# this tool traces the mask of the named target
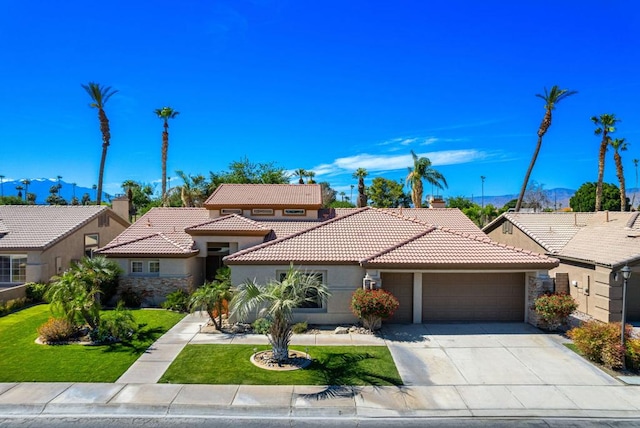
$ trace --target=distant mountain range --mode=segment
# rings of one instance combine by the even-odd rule
[[[28,192],[36,195],[36,204],[45,204],[45,200],[50,194],[50,190],[51,186],[57,185],[59,181],[52,179],[42,178],[32,179],[28,187]],[[75,187],[70,183],[60,180],[61,187],[58,194],[66,200],[70,201],[75,191],[75,196],[80,200],[84,193],[89,193],[91,200],[96,200],[96,190],[86,187],[76,185]],[[20,180],[14,180],[12,181],[3,181],[1,188],[3,196],[18,196],[18,191],[15,186],[24,186]],[[103,200],[108,200],[107,194],[103,191]],[[25,191],[23,189],[22,194],[24,198]]]

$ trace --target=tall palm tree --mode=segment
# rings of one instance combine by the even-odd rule
[[[307,184],[316,184],[314,178],[316,174],[314,171],[310,170],[308,170],[306,174],[307,178]]]
[[[259,316],[268,317],[272,320],[268,335],[268,339],[272,349],[274,361],[285,362],[289,357],[289,344],[292,332],[291,327],[293,316],[293,310],[309,303],[324,303],[329,295],[328,289],[314,273],[305,273],[297,270],[291,265],[281,281],[273,279],[264,285],[259,284],[254,281],[248,281],[238,286],[230,305],[231,316],[237,316],[240,320],[244,320],[257,311]]]
[[[411,184],[412,193],[411,196],[414,207],[418,208],[422,207],[423,185],[422,180],[424,179],[433,186],[442,189],[449,186],[448,185],[445,178],[440,172],[432,168],[432,162],[427,157],[418,157],[413,150],[411,150],[414,166],[407,168],[409,172],[406,179],[407,183]]]
[[[621,211],[626,211],[626,191],[622,160],[620,153],[622,151],[626,151],[628,147],[628,143],[626,142],[624,138],[620,139],[615,138],[609,142],[610,146],[614,149],[614,159],[616,167],[616,172],[620,185]]]
[[[163,120],[162,147],[161,151],[162,173],[162,200],[163,206],[167,206],[166,189],[167,191],[166,182],[167,181],[166,170],[167,159],[169,140],[169,132],[168,134],[169,125],[168,120],[173,119],[180,113],[172,109],[171,107],[166,106],[162,108],[154,110],[157,117]]]
[[[298,177],[298,183],[300,184],[304,184],[304,177],[308,176],[307,175],[307,171],[305,169],[299,168],[293,172],[293,176]]]
[[[633,159],[634,166],[635,170],[635,190],[633,194],[631,205],[632,208],[635,204],[635,199],[636,193],[638,190],[638,165],[640,161],[639,159]]]
[[[118,92],[110,87],[106,87],[94,82],[90,82],[86,85],[81,85],[89,95],[92,101],[89,106],[98,110],[98,116],[100,124],[100,130],[102,134],[102,150],[97,188],[96,204],[101,206],[103,180],[107,151],[110,141],[111,136],[110,132],[109,121],[104,110],[105,105],[112,95]]]
[[[353,173],[352,177],[358,179],[358,192],[357,207],[365,207],[367,204],[367,198],[365,190],[364,178],[368,175],[368,171],[364,168],[359,168]]]
[[[15,188],[18,192],[17,196],[18,198],[22,198],[23,194],[22,195],[22,190],[24,190],[24,187],[21,185],[16,185]]]
[[[577,93],[577,91],[562,89],[555,85],[548,91],[546,87],[544,89],[544,94],[536,94],[535,96],[544,100],[545,114],[537,132],[538,138],[536,147],[532,158],[524,179],[516,205],[515,210],[516,212],[520,211],[529,180],[540,150],[543,138],[551,125],[552,121],[552,112],[560,101],[568,97]]]
[[[29,179],[24,179],[20,181],[24,186],[25,192],[24,196],[25,200],[27,200],[28,190],[30,183],[31,185],[31,180]]]
[[[613,133],[615,130],[615,126],[620,120],[614,116],[616,114],[603,114],[598,117],[594,115],[591,119],[597,128],[593,133],[597,136],[602,136],[599,152],[598,163],[598,178],[596,187],[595,206],[595,212],[602,210],[602,201],[603,189],[602,185],[604,177],[605,161],[606,152],[611,139],[609,134]]]

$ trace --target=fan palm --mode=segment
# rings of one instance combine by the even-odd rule
[[[620,153],[622,151],[626,151],[628,147],[628,144],[623,137],[622,139],[614,139],[609,142],[610,146],[614,149],[614,159],[616,167],[616,172],[620,185],[620,198],[621,202],[620,209],[622,211],[626,211],[627,206],[626,201],[626,191],[624,174],[622,161]]]
[[[552,112],[555,108],[555,105],[561,101],[561,100],[577,93],[577,91],[562,89],[555,85],[548,91],[546,87],[544,89],[544,94],[536,94],[535,96],[544,100],[545,102],[545,114],[537,132],[538,138],[535,150],[525,176],[516,205],[515,210],[516,212],[520,211],[528,183],[539,153],[544,135],[545,135],[552,123]]]
[[[291,265],[281,281],[273,280],[262,286],[254,281],[248,281],[238,286],[231,303],[231,316],[237,316],[240,320],[244,320],[257,312],[259,316],[268,317],[272,320],[268,335],[269,342],[272,348],[273,358],[278,362],[285,362],[289,357],[289,344],[292,332],[291,325],[294,310],[307,304],[324,303],[330,294],[327,287],[323,284],[318,275],[298,271]]]
[[[314,178],[316,175],[317,174],[313,171],[310,170],[306,172],[307,180],[307,184],[316,184]]]
[[[594,133],[597,136],[602,136],[599,152],[598,163],[598,178],[596,187],[595,206],[595,212],[600,211],[602,208],[603,184],[606,152],[611,139],[609,134],[613,133],[615,130],[615,126],[620,120],[614,116],[616,114],[603,114],[598,117],[594,115],[591,119],[596,126]]]
[[[70,270],[63,273],[60,277],[56,277],[47,290],[45,297],[48,302],[50,302],[52,311],[67,319],[71,323],[75,325],[87,323],[93,331],[99,325],[100,305],[98,297],[100,290],[96,285],[84,280],[75,273]]]
[[[358,179],[358,192],[357,207],[363,207],[367,205],[367,201],[368,199],[366,195],[365,190],[364,178],[368,175],[368,171],[364,168],[359,168],[353,173],[352,177]]]
[[[166,169],[169,140],[169,135],[168,131],[169,127],[168,119],[173,119],[180,113],[167,106],[160,109],[154,110],[157,117],[163,120],[162,147],[161,151],[162,173],[162,200],[163,206],[167,206],[166,187],[166,182],[167,180]]]
[[[98,116],[100,124],[100,128],[102,135],[102,152],[99,171],[99,175],[97,187],[96,204],[100,206],[102,197],[102,189],[105,163],[106,161],[107,149],[110,143],[111,134],[110,133],[109,121],[105,112],[104,111],[104,106],[111,96],[118,92],[110,87],[104,87],[97,83],[91,82],[86,85],[81,85],[89,95],[93,101],[89,105],[89,107],[98,109]]]
[[[411,196],[414,207],[419,208],[422,206],[423,185],[422,181],[423,179],[432,185],[440,189],[448,187],[445,177],[439,172],[432,168],[432,162],[427,157],[418,157],[412,149],[411,153],[414,165],[413,168],[409,167],[406,182],[410,183],[412,191]]]
[[[298,177],[298,183],[300,184],[304,184],[304,179],[307,175],[308,174],[306,170],[301,168],[299,168],[293,172],[293,176]]]

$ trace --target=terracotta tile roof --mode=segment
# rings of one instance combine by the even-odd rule
[[[486,237],[485,233],[470,219],[457,208],[386,208],[381,210],[395,213],[411,219],[415,219],[424,223],[441,227],[454,229],[461,232],[465,232],[475,236]]]
[[[99,249],[96,253],[109,255],[128,254],[151,254],[155,255],[162,254],[194,254],[192,236],[185,232],[185,228],[205,223],[210,220],[208,210],[201,208],[153,208],[145,214],[121,234],[105,246]]]
[[[383,252],[372,256],[362,261],[362,266],[373,266],[379,268],[383,266],[401,266],[406,268],[427,265],[431,268],[461,268],[504,269],[512,267],[519,268],[542,269],[554,267],[558,264],[557,260],[537,253],[506,246],[492,241],[488,237],[484,238],[461,233],[447,229],[434,227],[415,237]]]
[[[508,212],[503,214],[485,227],[483,231],[488,232],[502,225],[504,220],[508,220],[550,253],[554,254],[558,254],[564,247],[576,234],[580,230],[591,221],[596,213],[522,213]]]
[[[258,222],[264,227],[273,231],[273,233],[270,239],[282,238],[316,226],[322,222],[318,220],[298,221],[289,221],[267,220],[259,220]]]
[[[231,208],[313,208],[319,209],[322,205],[321,186],[316,184],[293,185],[289,184],[221,184],[207,200],[204,206],[210,209]]]
[[[185,229],[187,233],[192,232],[235,232],[239,231],[248,232],[264,232],[264,234],[269,233],[270,229],[265,227],[258,222],[236,214],[232,214],[227,216],[221,217],[196,225],[188,227]]]
[[[125,220],[119,218],[107,206],[56,206],[34,205],[1,205],[0,210],[0,229],[5,230],[0,235],[0,250],[19,249],[46,249],[60,240],[91,221],[101,214],[109,212],[114,220],[127,224]]]
[[[447,255],[448,265],[459,264],[484,263],[483,266],[493,263],[497,266],[536,266],[540,268],[554,267],[558,263],[553,259],[536,254],[499,245],[490,241],[486,235],[479,236],[475,233],[455,232],[451,230],[433,226],[415,219],[409,219],[391,211],[371,208],[363,208],[333,219],[299,233],[232,254],[224,259],[230,264],[246,264],[279,262],[316,263],[384,263],[422,265],[443,263],[435,254],[425,257],[424,249],[418,252],[406,251],[400,248],[414,241],[414,246],[429,244],[431,251],[444,251]],[[475,249],[481,248],[483,252],[476,256],[470,251],[464,249],[466,244]]]

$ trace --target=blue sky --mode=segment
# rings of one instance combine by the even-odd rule
[[[555,84],[580,93],[559,103],[532,177],[547,188],[574,187],[597,178],[598,138],[594,136],[590,116],[614,112],[622,121],[615,135],[631,143],[623,158],[629,187],[636,185],[632,159],[640,157],[640,54],[640,6],[630,1],[414,1],[235,1],[144,2],[16,1],[2,0],[0,83],[0,173],[8,178],[61,177],[87,187],[97,182],[101,143],[96,110],[88,108],[89,98],[80,85],[92,80],[119,90],[106,105],[112,136],[105,173],[105,191],[114,194],[125,179],[157,183],[161,175],[160,152],[162,124],[152,110],[168,105],[181,112],[171,123],[168,170],[171,177],[177,168],[191,174],[226,170],[229,163],[246,156],[253,162],[275,162],[287,169],[305,168],[316,171],[316,178],[348,193],[353,170],[363,166],[374,176],[403,179],[411,162],[410,149],[430,158],[449,183],[445,196],[479,196],[484,175],[486,196],[518,192],[536,142],[536,132],[544,113],[543,102],[534,95]],[[616,182],[612,153],[608,154],[605,181]]]

